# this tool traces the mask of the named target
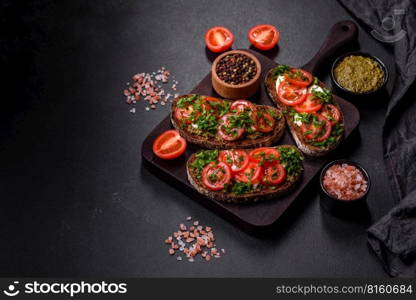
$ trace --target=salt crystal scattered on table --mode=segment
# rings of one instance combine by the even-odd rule
[[[158,102],[162,106],[166,106],[167,102],[171,95],[164,98],[160,98],[165,95],[165,90],[161,87],[160,82],[165,83],[169,81],[171,74],[165,67],[161,67],[156,71],[149,73],[138,73],[132,76],[133,83],[126,82],[127,88],[122,91],[126,97],[126,103],[130,105],[135,103],[141,99],[142,96],[146,98],[143,99],[150,104],[150,107],[145,107],[146,111],[148,111],[151,109],[156,109],[156,105]],[[178,82],[177,80],[172,80],[172,89],[176,90]]]
[[[168,251],[170,255],[175,254],[177,250],[185,255],[189,262],[194,262],[195,257],[199,255],[206,261],[210,261],[211,257],[219,258],[221,257],[220,252],[225,253],[225,249],[218,250],[214,243],[215,237],[211,227],[199,225],[199,221],[194,221],[190,227],[189,228],[183,223],[179,224],[179,231],[174,231],[173,236],[178,240],[177,244],[174,242],[172,236],[169,236],[165,243],[171,246]],[[186,220],[191,222],[192,217],[188,216]],[[176,260],[182,260],[182,258],[178,259],[179,255]],[[182,236],[184,240],[181,240]]]

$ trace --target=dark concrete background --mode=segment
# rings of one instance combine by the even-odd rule
[[[7,78],[2,80],[2,96],[0,143],[0,276],[146,276],[289,277],[387,276],[365,242],[368,223],[337,219],[324,213],[319,206],[318,187],[313,188],[305,204],[276,238],[260,239],[248,235],[190,199],[143,168],[140,155],[141,143],[149,132],[168,112],[167,107],[146,113],[143,102],[136,105],[137,113],[132,115],[121,94],[125,84],[135,72],[153,71],[165,65],[179,81],[179,93],[189,92],[209,70],[211,56],[206,53],[203,36],[209,27],[219,25],[228,27],[235,35],[234,48],[248,48],[246,33],[251,26],[261,23],[275,24],[281,32],[280,48],[268,54],[280,62],[295,66],[303,65],[315,54],[332,24],[340,20],[352,18],[337,2],[329,0],[307,1],[69,1],[35,1],[30,4],[21,4],[10,0],[1,2],[1,68]],[[380,98],[374,104],[360,106],[362,120],[359,130],[359,138],[353,140],[344,151],[344,156],[361,163],[369,170],[373,185],[368,200],[372,221],[377,220],[393,206],[382,158],[381,130],[387,99]],[[227,256],[210,263],[178,262],[168,255],[163,240],[189,215],[215,228],[218,247],[227,249]],[[392,69],[390,54],[360,26],[359,47],[378,56]],[[322,77],[328,82],[328,68],[323,68]]]

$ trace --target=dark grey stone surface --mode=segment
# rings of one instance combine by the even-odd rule
[[[2,103],[0,141],[0,276],[86,276],[195,277],[204,276],[227,277],[292,277],[387,276],[367,245],[366,222],[342,220],[326,215],[319,206],[318,186],[312,190],[307,203],[276,237],[261,239],[250,236],[223,220],[142,168],[140,153],[141,144],[147,134],[168,112],[167,108],[146,112],[143,103],[136,104],[136,114],[131,114],[122,94],[125,84],[135,72],[153,71],[165,65],[179,81],[179,93],[189,92],[209,70],[211,57],[204,47],[204,33],[210,26],[220,25],[228,27],[235,35],[234,49],[250,47],[245,34],[251,26],[261,23],[275,24],[281,32],[279,49],[269,54],[279,62],[295,66],[303,65],[315,54],[332,24],[340,20],[351,18],[337,2],[328,0],[310,1],[76,1],[60,2],[40,1],[20,6],[14,1],[2,1],[1,18],[1,69],[9,76],[2,84]],[[357,161],[368,169],[373,184],[368,200],[372,221],[377,220],[389,210],[393,205],[382,159],[381,130],[387,99],[380,98],[374,103],[360,106],[362,120],[359,130],[359,137],[346,147],[344,157]],[[189,215],[215,228],[218,247],[227,249],[227,255],[211,263],[193,262],[178,262],[168,255],[163,240]],[[390,54],[360,27],[359,44],[362,49],[378,56],[392,69]],[[323,68],[323,78],[328,82],[328,68]]]

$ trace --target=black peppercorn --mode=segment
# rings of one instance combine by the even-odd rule
[[[219,78],[225,82],[231,84],[236,85],[245,83],[253,79],[257,72],[257,69],[253,60],[247,56],[243,54],[238,53],[235,53],[224,56],[218,63],[216,67],[216,72]]]

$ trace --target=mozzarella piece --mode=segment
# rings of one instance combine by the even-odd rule
[[[298,126],[302,126],[301,116],[297,113],[295,113],[293,117],[293,122]]]
[[[309,86],[308,93],[312,93],[314,91],[320,92],[324,92],[323,88],[319,86],[314,84],[314,86],[313,84],[310,88]]]
[[[276,85],[276,91],[278,94],[280,83],[285,80],[285,76],[283,75],[281,75],[277,77],[275,87]]]

